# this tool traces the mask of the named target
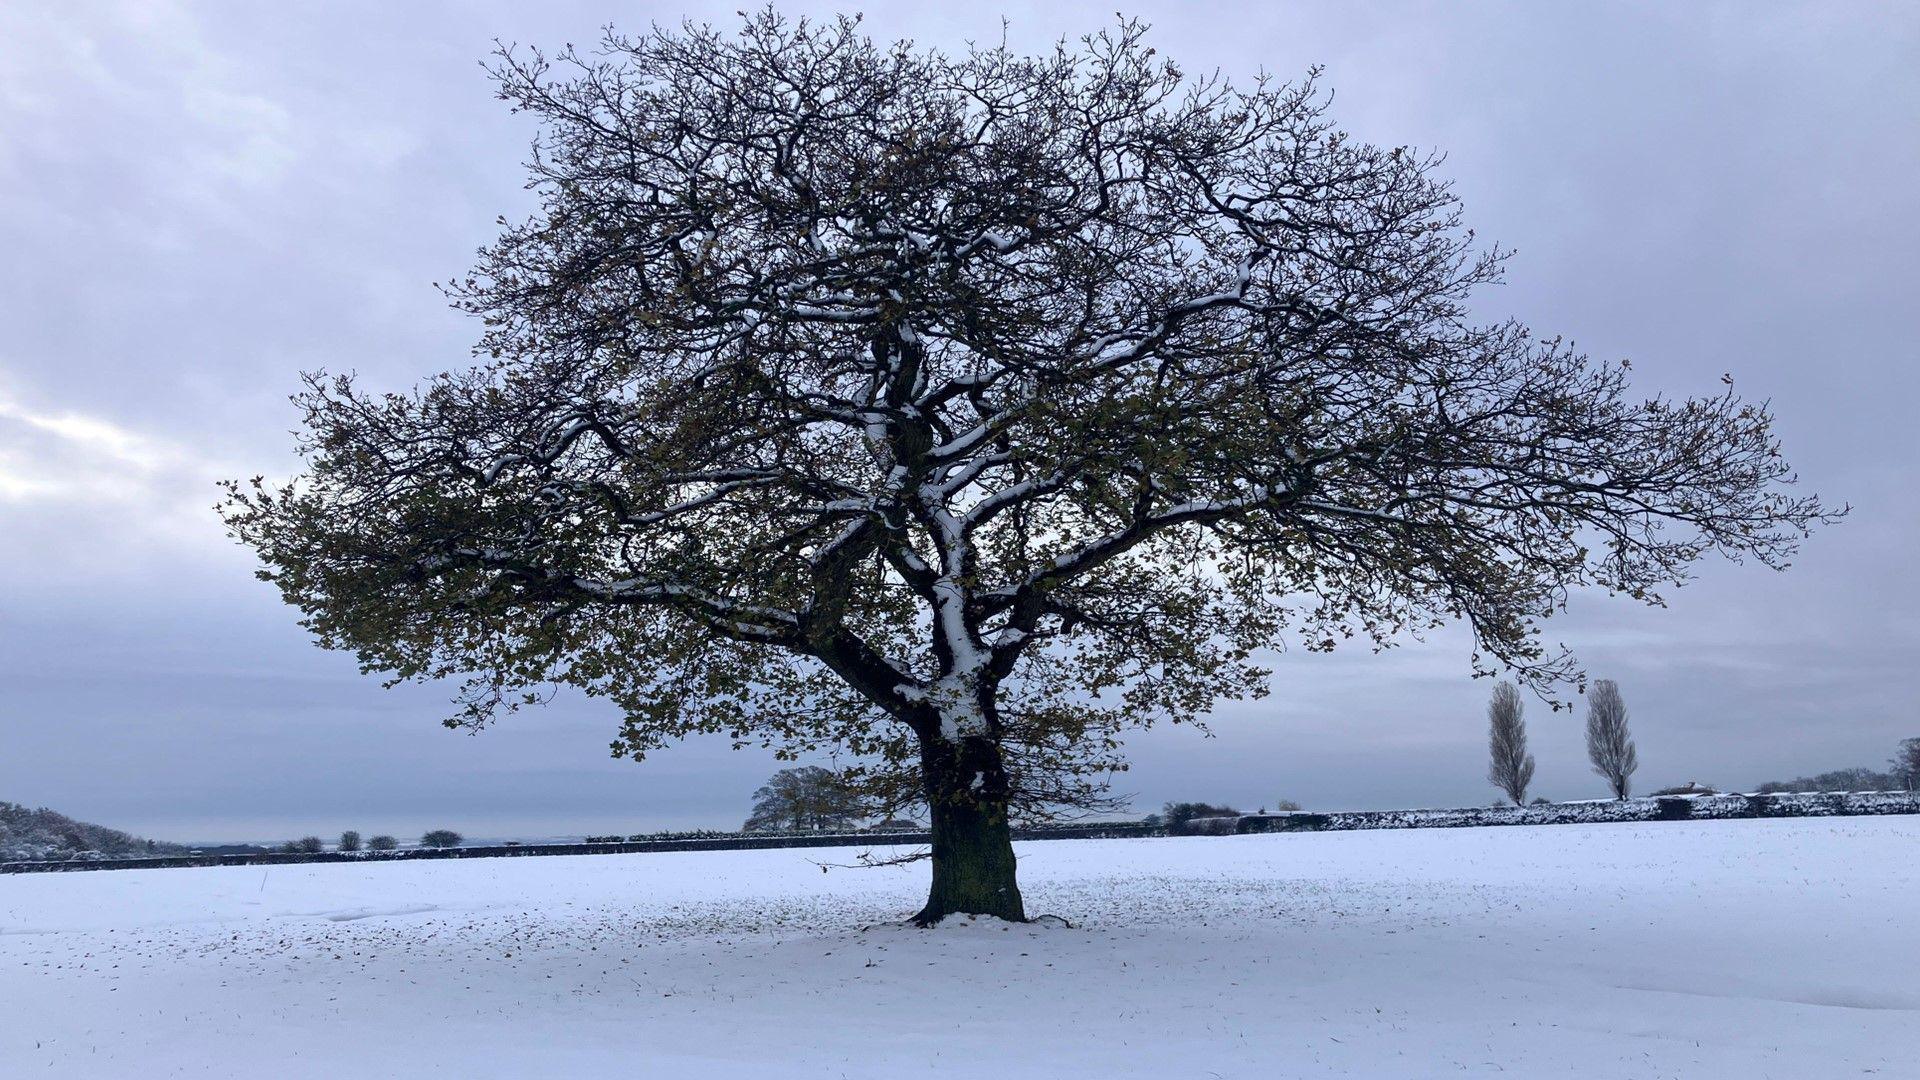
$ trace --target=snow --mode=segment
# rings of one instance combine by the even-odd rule
[[[954,920],[929,933],[897,924],[921,899],[927,865],[848,871],[859,849],[778,850],[44,874],[0,878],[0,1076],[810,1077],[1383,1077],[1482,1075],[1576,1077],[1909,1075],[1920,1055],[1920,904],[1920,816],[1344,832],[1021,844],[1028,911],[1066,916],[1072,927]]]

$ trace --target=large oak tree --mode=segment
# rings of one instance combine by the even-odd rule
[[[850,20],[808,25],[762,12],[731,34],[695,26],[606,39],[597,52],[503,50],[493,68],[501,96],[540,128],[528,168],[540,209],[503,233],[449,293],[485,325],[477,365],[392,394],[316,374],[304,394],[306,474],[285,485],[236,485],[224,512],[319,639],[398,679],[464,677],[460,723],[476,724],[560,684],[612,699],[626,716],[614,751],[635,756],[691,732],[720,732],[794,753],[835,746],[865,761],[875,784],[910,768],[932,814],[932,887],[922,920],[960,911],[1023,918],[1007,821],[1021,806],[1076,798],[1134,725],[1200,719],[1216,701],[1266,692],[1256,650],[1287,640],[1317,649],[1464,620],[1478,641],[1474,663],[1540,687],[1579,676],[1571,658],[1538,642],[1538,623],[1584,586],[1648,600],[1708,552],[1782,566],[1822,506],[1792,495],[1766,410],[1727,391],[1701,400],[1632,399],[1623,372],[1509,322],[1476,322],[1467,305],[1504,261],[1465,230],[1433,155],[1356,143],[1331,124],[1316,84],[1191,78],[1153,52],[1133,23],[1035,57],[984,47],[956,55],[871,43]]]

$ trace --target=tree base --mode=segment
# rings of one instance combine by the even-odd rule
[[[999,748],[985,738],[968,738],[956,743],[939,742],[922,746],[929,798],[932,876],[927,903],[913,919],[915,925],[931,926],[951,914],[986,915],[1017,923],[1027,922],[1017,879],[1008,810],[1008,782]]]
[[[1028,921],[1016,877],[1016,864],[1004,807],[950,806],[935,809],[932,835],[932,878],[927,903],[912,921],[929,927],[944,917],[957,914],[992,916],[1019,924]]]
[[[919,929],[931,929],[936,927],[947,919],[962,915],[964,913],[949,913],[945,915],[929,916],[927,910],[923,910],[911,918],[896,924],[887,924],[902,928],[911,927]],[[1066,918],[1050,914],[1045,914],[1021,920],[999,920],[1017,925],[1056,927],[1073,930],[1074,924]],[[966,912],[965,918],[1000,918],[997,916],[978,916]]]

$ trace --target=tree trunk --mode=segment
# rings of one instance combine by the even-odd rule
[[[955,741],[931,737],[922,744],[923,769],[931,814],[932,852],[932,881],[927,905],[913,918],[920,926],[930,926],[946,915],[959,913],[989,915],[1022,923],[1026,918],[1016,878],[1016,864],[1007,812],[1009,784],[999,746],[986,737],[968,737]]]

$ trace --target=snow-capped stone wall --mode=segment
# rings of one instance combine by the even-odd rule
[[[1601,800],[1506,807],[1315,813],[1296,812],[1239,816],[1232,831],[1243,834],[1271,832],[1565,824],[1772,817],[1842,816],[1920,813],[1920,792],[1836,792],[1832,793],[1728,794],[1654,797],[1619,800]]]

